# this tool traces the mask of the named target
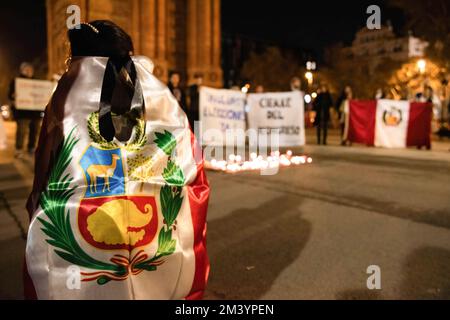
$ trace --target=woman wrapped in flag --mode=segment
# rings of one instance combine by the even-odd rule
[[[31,221],[28,234],[24,272],[26,298],[50,299],[202,299],[209,271],[209,263],[206,251],[206,217],[209,189],[202,162],[186,117],[167,87],[152,75],[153,65],[149,58],[132,56],[133,48],[131,37],[111,21],[94,21],[81,24],[68,32],[71,54],[68,69],[61,79],[47,108],[36,154],[34,186],[27,205]]]

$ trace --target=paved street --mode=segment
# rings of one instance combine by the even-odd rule
[[[314,159],[314,165],[281,170],[277,176],[263,177],[253,173],[234,175],[210,173],[209,177],[213,191],[209,219],[209,244],[212,266],[208,298],[289,299],[350,299],[371,298],[392,299],[415,298],[450,298],[450,155],[411,150],[394,151],[360,148],[324,147],[311,146],[305,149]],[[366,268],[370,265],[380,265],[382,277],[382,291],[369,291],[366,287]]]
[[[436,142],[433,151],[375,149],[362,146],[339,147],[336,133],[327,147],[309,145],[303,150],[313,158],[312,165],[282,169],[276,176],[261,176],[256,172],[231,175],[214,172],[208,174],[212,190],[209,212],[208,243],[211,262],[211,273],[206,299],[363,299],[450,298],[450,155],[448,142]],[[24,202],[31,183],[30,164],[27,160],[13,162],[11,150],[0,153],[0,192],[6,196],[7,201],[0,201],[0,297],[21,299],[21,267],[24,245],[23,232],[27,226]],[[381,290],[370,291],[366,287],[366,267],[377,264],[381,269]],[[307,142],[314,143],[313,132],[308,131]]]

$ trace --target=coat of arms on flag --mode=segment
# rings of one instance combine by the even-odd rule
[[[387,126],[398,126],[402,121],[402,110],[393,106],[389,110],[385,109],[383,112],[383,123]]]
[[[86,195],[81,201],[78,210],[78,223],[79,229],[85,240],[95,247],[106,250],[123,249],[131,250],[148,244],[154,239],[158,225],[158,217],[156,203],[154,196],[138,195],[125,195],[125,189],[126,185],[121,154],[121,149],[105,150],[90,146],[82,157],[80,163],[86,178]]]
[[[180,187],[166,185],[161,188],[161,200],[164,218],[162,227],[159,231],[157,252],[151,258],[142,250],[135,250],[149,244],[155,237],[158,230],[158,211],[154,196],[126,194],[126,180],[121,148],[103,149],[96,148],[91,144],[81,158],[80,165],[86,178],[86,190],[78,209],[78,224],[79,230],[85,241],[96,248],[104,250],[128,250],[128,255],[116,254],[109,262],[99,261],[85,253],[75,240],[67,215],[64,212],[65,202],[74,190],[66,189],[62,197],[51,188],[48,189],[41,205],[50,221],[39,218],[43,226],[42,230],[50,238],[46,241],[55,247],[55,253],[64,259],[82,267],[98,270],[93,272],[82,272],[85,281],[97,280],[98,285],[104,284],[112,280],[126,280],[130,274],[136,275],[144,271],[153,271],[164,262],[163,257],[172,254],[175,249],[176,241],[172,239],[172,230],[175,229],[176,218],[180,209],[182,200]],[[73,130],[64,144],[56,167],[64,171],[65,167],[72,159],[71,151],[77,142]],[[165,138],[155,141],[170,157],[176,144],[172,134],[167,131],[157,136]],[[62,177],[57,171],[51,184],[68,186],[71,179],[68,175]],[[180,180],[180,170],[171,170]],[[178,166],[170,159],[168,162],[172,168]],[[58,210],[53,206],[55,200],[59,201]],[[170,174],[165,176],[169,180],[173,178]]]

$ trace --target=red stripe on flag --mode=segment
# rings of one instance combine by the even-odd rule
[[[429,149],[431,146],[430,134],[431,132],[432,108],[432,105],[428,103],[419,103],[411,102],[410,107],[409,118],[407,134],[407,146],[425,146]]]
[[[377,101],[373,100],[362,101],[358,100],[351,100],[349,104],[349,117],[348,140],[352,142],[366,144],[370,146],[374,146],[376,110]]]
[[[209,186],[203,166],[203,159],[200,159],[197,164],[197,175],[195,181],[188,186],[188,194],[194,232],[195,273],[191,290],[189,294],[186,298],[188,300],[193,300],[202,299],[208,278],[210,266],[206,248],[206,232],[207,228],[206,223],[206,219],[209,196]],[[197,143],[194,134],[191,132],[191,142],[193,150],[193,154],[195,159]],[[196,152],[202,152],[200,150]]]

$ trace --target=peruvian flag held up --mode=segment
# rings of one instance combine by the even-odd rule
[[[362,143],[372,146],[391,148],[403,148],[411,146],[424,146],[428,148],[431,146],[430,137],[432,110],[432,105],[428,103],[418,103],[400,100],[384,100],[362,101],[354,100],[350,101],[348,128],[347,140],[357,143]]]

